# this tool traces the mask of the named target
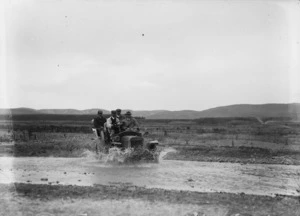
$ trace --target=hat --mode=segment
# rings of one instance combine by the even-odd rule
[[[124,114],[127,115],[131,115],[131,113],[132,112],[128,111]]]
[[[99,114],[103,114],[103,111],[102,110],[98,110],[97,114],[98,113]]]
[[[117,111],[113,110],[112,109],[111,114],[116,114],[116,112]]]
[[[116,109],[116,112],[121,112],[123,110],[120,109]]]

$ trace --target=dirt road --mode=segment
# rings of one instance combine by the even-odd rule
[[[34,184],[71,185],[90,186],[98,184],[105,185],[115,185],[122,184],[131,185],[149,188],[157,188],[171,190],[178,190],[204,192],[224,192],[274,196],[277,194],[296,196],[300,194],[295,190],[299,189],[300,180],[298,174],[299,166],[247,164],[243,165],[235,163],[223,163],[180,161],[161,161],[157,164],[117,165],[109,165],[95,159],[89,158],[56,158],[28,157],[0,157],[0,183],[10,183],[14,182]]]

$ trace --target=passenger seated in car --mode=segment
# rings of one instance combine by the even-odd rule
[[[138,132],[139,130],[139,124],[136,119],[132,117],[132,115],[130,111],[129,111],[125,113],[125,117],[122,122],[122,126],[121,127],[123,131],[126,131],[136,129]]]
[[[109,132],[110,136],[114,136],[112,135],[116,134],[120,133],[120,126],[121,124],[118,118],[117,117],[117,112],[114,110],[112,110],[111,113],[111,117],[108,118],[106,124],[106,126]]]

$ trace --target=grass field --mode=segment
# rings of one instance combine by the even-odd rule
[[[158,140],[161,146],[174,147],[177,151],[168,154],[165,158],[170,159],[186,160],[209,161],[250,163],[300,164],[300,123],[288,119],[276,118],[263,120],[254,118],[213,118],[208,119],[188,120],[152,120],[140,119],[141,127],[146,142],[154,139]],[[10,122],[2,120],[0,123],[0,141],[3,143],[13,143],[10,153],[16,156],[46,156],[69,157],[81,157],[85,151],[94,151],[97,142],[96,137],[92,134],[90,121],[83,121],[79,118],[78,120],[55,120],[24,120]]]

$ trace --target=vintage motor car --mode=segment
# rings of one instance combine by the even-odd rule
[[[157,155],[157,148],[159,144],[158,140],[154,140],[147,142],[145,142],[142,133],[136,131],[130,130],[121,132],[117,134],[115,134],[108,138],[109,134],[105,133],[105,130],[100,137],[94,129],[93,130],[95,134],[99,140],[99,144],[103,146],[104,144],[104,148],[102,148],[103,153],[109,153],[110,148],[117,148],[121,150],[122,151],[128,150],[128,149],[132,150],[135,154],[137,158],[151,160],[155,160]],[[100,148],[99,148],[97,142],[96,148],[97,153]]]

